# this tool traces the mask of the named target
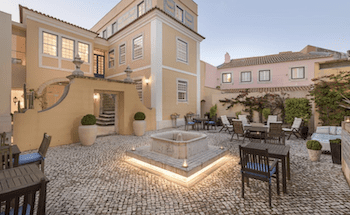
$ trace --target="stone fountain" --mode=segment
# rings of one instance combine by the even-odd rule
[[[227,159],[228,150],[221,147],[209,146],[207,136],[206,134],[192,132],[176,131],[170,131],[157,134],[151,136],[150,146],[143,146],[126,152],[127,157],[126,161],[131,164],[147,171],[165,178],[186,187],[189,187],[195,184],[207,176],[225,163]]]

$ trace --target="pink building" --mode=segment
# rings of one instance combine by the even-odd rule
[[[345,54],[325,49],[312,46],[307,46],[299,52],[280,52],[279,54],[246,58],[238,59],[230,59],[230,56],[227,52],[225,56],[225,61],[222,65],[218,66],[216,70],[208,65],[206,79],[206,86],[214,88],[218,86],[223,90],[228,91],[232,89],[263,88],[277,87],[308,86],[312,84],[312,79],[314,78],[315,62],[320,62],[337,58],[341,58]]]

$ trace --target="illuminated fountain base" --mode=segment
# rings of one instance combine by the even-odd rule
[[[212,146],[208,146],[206,134],[187,132],[171,131],[173,132],[166,132],[150,136],[152,137],[151,146],[145,146],[137,148],[135,151],[126,151],[127,158],[126,161],[135,166],[186,187],[190,187],[200,181],[225,163],[227,159],[228,150]],[[184,159],[186,159],[188,167],[183,167]]]

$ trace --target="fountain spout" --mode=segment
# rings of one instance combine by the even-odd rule
[[[178,133],[178,135],[176,137],[176,141],[183,141],[183,138],[182,133]]]

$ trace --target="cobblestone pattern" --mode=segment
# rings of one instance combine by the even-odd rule
[[[170,131],[166,130],[149,132],[143,137],[129,136],[109,136],[97,138],[95,144],[90,147],[86,147],[76,144],[55,147],[49,148],[45,165],[45,173],[49,179],[47,195],[47,214],[54,214],[210,214],[350,214],[350,191],[349,186],[345,180],[340,165],[332,164],[330,155],[322,155],[320,162],[310,162],[308,156],[305,141],[292,138],[285,143],[291,146],[291,179],[287,185],[288,193],[277,196],[276,191],[276,185],[274,179],[272,185],[273,191],[272,200],[273,208],[268,208],[268,187],[266,183],[255,180],[250,180],[250,187],[245,190],[245,199],[241,199],[241,178],[239,162],[238,147],[242,139],[230,142],[231,137],[228,133],[215,131],[199,131],[208,134],[209,145],[222,146],[229,148],[231,158],[228,163],[217,170],[190,189],[182,187],[159,177],[143,171],[124,162],[126,150],[130,150],[132,146],[141,146],[149,144],[150,135],[159,132]]]

